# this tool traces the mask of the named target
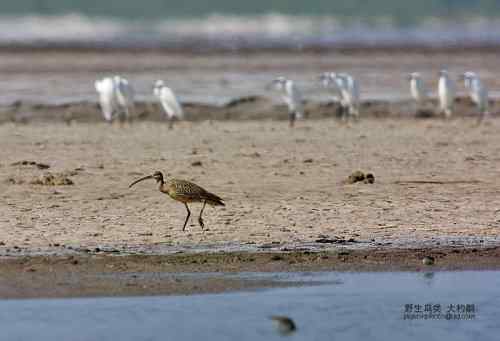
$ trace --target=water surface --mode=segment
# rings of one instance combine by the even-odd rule
[[[466,271],[461,272],[411,273],[328,273],[262,274],[248,273],[229,276],[241,276],[248,279],[272,278],[282,280],[310,281],[313,285],[279,289],[272,289],[247,292],[185,296],[76,299],[5,300],[0,302],[0,319],[3,326],[0,340],[108,340],[112,338],[118,340],[283,340],[269,319],[270,315],[287,315],[294,319],[298,327],[297,332],[289,336],[289,340],[455,340],[497,340],[500,327],[500,271]],[[425,319],[405,320],[404,315],[407,303],[424,308],[426,304],[439,305],[444,317],[450,308],[457,310],[459,306],[468,305],[475,310],[471,319],[464,320],[446,319]]]

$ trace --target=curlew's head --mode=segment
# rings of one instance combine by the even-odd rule
[[[139,182],[149,179],[155,179],[157,183],[159,183],[163,184],[164,182],[163,174],[159,171],[157,171],[150,175],[146,176],[135,181],[131,184],[129,185],[129,189],[130,188]]]
[[[153,175],[152,176],[157,182],[158,183],[163,183],[164,181],[163,174],[159,171],[155,171]]]

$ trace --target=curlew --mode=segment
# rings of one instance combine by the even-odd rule
[[[207,191],[201,187],[189,181],[176,179],[170,179],[165,182],[163,175],[160,171],[156,171],[154,174],[139,179],[130,184],[129,189],[137,183],[149,179],[155,179],[159,185],[159,191],[170,196],[171,198],[184,204],[187,211],[187,215],[182,230],[184,231],[191,214],[188,203],[198,202],[203,203],[198,220],[200,226],[203,231],[204,225],[202,215],[206,204],[214,206],[225,206],[223,199]]]

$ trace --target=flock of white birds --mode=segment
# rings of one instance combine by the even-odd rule
[[[489,114],[489,100],[488,91],[481,81],[479,77],[476,73],[468,71],[461,75],[459,80],[463,81],[468,96],[476,107],[479,120],[482,120],[485,116]],[[456,88],[455,83],[451,78],[447,70],[440,70],[439,75],[438,86],[437,90],[439,106],[439,110],[448,118],[452,116],[456,94]],[[413,98],[417,104],[417,108],[421,108],[430,96],[430,92],[427,89],[423,81],[420,73],[415,72],[410,74],[409,78],[410,82],[410,91]]]
[[[134,111],[134,91],[129,81],[120,76],[114,76],[95,81],[95,88],[98,93],[103,116],[108,123],[116,119],[128,120]],[[322,86],[330,92],[333,101],[339,103],[343,121],[352,118],[358,121],[360,113],[360,89],[358,81],[351,75],[345,73],[325,72],[318,77]],[[293,81],[284,77],[277,77],[268,86],[279,92],[283,101],[288,106],[290,126],[293,126],[295,121],[304,117],[303,97],[299,89]],[[489,106],[488,91],[476,73],[468,71],[462,74],[459,80],[464,82],[464,86],[470,99],[476,106],[479,120],[483,119],[489,112]],[[158,79],[153,85],[153,93],[159,101],[171,128],[175,120],[184,120],[184,113],[181,105],[172,89],[166,86],[164,81]],[[440,70],[437,91],[440,112],[447,118],[451,117],[453,113],[456,90],[455,83],[446,70]],[[430,97],[430,93],[427,89],[420,73],[414,72],[409,75],[411,95],[417,106],[417,110],[421,109]]]
[[[106,77],[95,82],[95,88],[99,95],[99,100],[103,116],[107,122],[111,122],[116,119],[123,121],[128,120],[134,113],[134,89],[128,80],[120,76],[115,76],[111,77]],[[162,80],[157,80],[154,84],[153,89],[153,93],[159,100],[171,129],[174,119],[182,120],[185,116],[181,105],[174,93]]]

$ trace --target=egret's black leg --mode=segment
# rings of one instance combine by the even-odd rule
[[[202,216],[204,209],[206,205],[206,201],[204,201],[202,208],[200,212],[199,218],[198,221],[203,231],[204,227],[204,224]]]
[[[187,204],[186,202],[185,205],[185,206],[187,210],[187,214],[188,213],[186,218],[185,221],[183,228],[183,232],[185,230],[187,223],[191,214],[191,213]]]
[[[289,125],[292,129],[293,128],[295,123],[296,117],[296,112],[289,112]]]
[[[479,114],[478,118],[476,122],[476,126],[482,125],[481,124],[483,121],[486,115],[485,113],[479,113]]]

